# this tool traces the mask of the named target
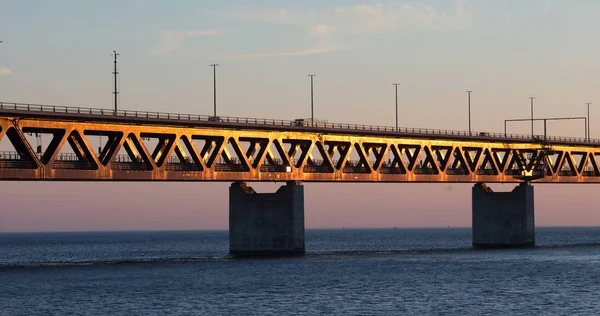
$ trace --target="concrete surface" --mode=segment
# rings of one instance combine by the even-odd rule
[[[493,192],[483,184],[476,184],[472,190],[472,240],[473,246],[484,248],[508,248],[531,247],[535,246],[534,200],[534,187],[528,184],[522,183],[510,192]]]
[[[304,188],[301,184],[294,182],[289,182],[284,186],[280,187],[275,193],[256,193],[252,188],[241,182],[236,182],[231,184],[229,192],[229,232],[230,254],[256,256],[273,255],[278,256],[302,254],[305,252],[304,209]]]

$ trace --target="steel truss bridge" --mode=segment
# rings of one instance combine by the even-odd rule
[[[7,103],[0,103],[0,144],[9,144],[15,149],[0,152],[0,180],[143,181],[294,181],[317,182],[509,182],[532,181],[550,183],[600,183],[600,139],[590,139],[456,131],[330,123],[321,122],[311,127],[294,121],[131,111]],[[49,141],[47,147],[34,146],[31,135],[44,135]],[[92,145],[91,138],[106,139],[96,151]]]

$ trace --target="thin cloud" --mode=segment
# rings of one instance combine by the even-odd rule
[[[544,7],[544,12],[549,12],[553,10],[552,0],[551,2],[551,0],[547,0]]]
[[[297,11],[280,8],[281,9],[269,9],[260,11],[246,8],[244,9],[235,9],[227,11],[211,11],[210,14],[219,18],[230,19],[242,21],[258,22],[276,24],[288,24],[292,25],[305,23],[309,16],[307,13],[301,11]]]
[[[398,3],[388,3],[360,4],[352,6],[338,7],[331,14],[329,23],[312,26],[309,33],[314,36],[323,36],[341,32],[352,33],[368,33],[383,32],[404,29],[423,30],[423,29],[446,30],[454,30],[466,28],[468,25],[468,16],[464,8],[464,0],[457,0],[452,11],[445,12],[441,12],[435,7],[418,3],[410,3],[406,2]]]
[[[287,57],[302,56],[322,54],[342,50],[344,47],[328,44],[318,45],[314,47],[308,49],[289,51],[282,51],[264,52],[247,54],[239,55],[238,58],[255,58],[278,57]]]
[[[281,8],[272,8],[261,10],[242,8],[235,8],[223,11],[213,11],[209,14],[219,18],[248,22],[282,25],[281,32],[286,32],[296,30],[304,30],[311,43],[322,43],[311,48],[300,50],[263,52],[240,55],[237,57],[248,58],[254,58],[288,56],[302,56],[320,54],[338,51],[341,47],[330,43],[348,39],[346,35],[356,36],[393,31],[404,29],[411,30],[434,30],[441,31],[466,29],[469,25],[470,17],[465,8],[465,0],[455,0],[454,6],[449,9],[443,10],[438,7],[424,4],[415,1],[367,2],[360,4],[335,7],[324,10],[310,10],[304,11]]]
[[[151,54],[158,55],[174,51],[180,47],[185,39],[189,38],[200,37],[212,37],[231,33],[231,31],[221,30],[212,30],[192,30],[174,31],[170,30],[162,32],[162,42],[160,46],[158,46],[152,50]]]
[[[452,9],[447,11],[441,11],[437,7],[416,2],[403,1],[359,4],[348,6],[342,6],[324,11],[300,11],[281,8],[277,9],[258,10],[246,9],[235,9],[219,12],[213,11],[211,15],[222,18],[243,21],[295,26],[306,28],[311,36],[327,36],[331,34],[343,32],[352,33],[361,33],[380,32],[406,28],[415,29],[426,29],[449,30],[462,29],[468,26],[468,20],[469,16],[465,10],[465,0],[456,0]]]
[[[12,70],[8,68],[4,67],[0,67],[0,76],[3,75],[10,75],[12,72]]]

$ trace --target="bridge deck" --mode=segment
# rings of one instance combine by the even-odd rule
[[[5,135],[15,148],[15,152],[0,152],[0,180],[154,181],[272,181],[365,182],[517,182],[525,180],[571,183],[600,182],[600,140],[565,137],[549,137],[525,135],[404,128],[318,122],[315,126],[299,126],[295,121],[230,117],[215,117],[197,115],[98,109],[6,103],[0,103],[0,141]],[[26,134],[47,134],[52,139],[44,153],[34,149],[27,139]],[[102,136],[108,139],[102,148],[94,152],[88,138]],[[64,154],[63,147],[71,147],[71,152]],[[147,139],[154,140],[150,146]]]
[[[536,143],[545,142],[553,144],[570,145],[600,146],[600,139],[588,139],[576,137],[533,135],[488,132],[448,130],[438,129],[398,127],[359,124],[341,123],[317,122],[311,127],[307,121],[304,126],[297,126],[294,120],[236,117],[219,116],[216,122],[213,116],[190,114],[142,111],[122,110],[116,111],[109,109],[13,103],[0,102],[0,115],[19,116],[33,118],[54,119],[68,121],[78,121],[120,123],[146,125],[193,127],[207,127],[275,131],[294,131],[303,132],[379,136],[394,136],[437,139],[504,142],[527,143]]]

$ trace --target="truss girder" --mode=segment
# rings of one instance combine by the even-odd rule
[[[109,123],[96,123],[43,119],[0,117],[0,141],[12,146],[12,150],[0,152],[0,180],[79,180],[150,181],[154,180],[177,181],[236,181],[377,182],[521,182],[524,176],[535,177],[535,182],[590,183],[600,182],[600,147],[589,147],[532,143],[477,142],[462,140],[441,140],[404,137],[382,137],[358,135],[320,134],[293,131],[289,132],[198,127],[187,127]],[[37,150],[26,136],[39,133],[51,136],[44,151]],[[90,138],[100,136],[106,139],[97,153],[90,144]],[[73,152],[66,158],[60,151],[69,146]]]

